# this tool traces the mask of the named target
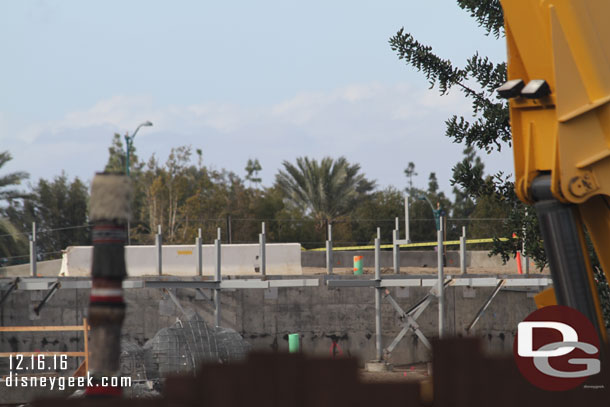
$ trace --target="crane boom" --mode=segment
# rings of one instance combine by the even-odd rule
[[[610,15],[610,3],[606,0],[543,0],[539,1],[501,0],[504,13],[508,59],[508,82],[498,89],[499,95],[509,99],[515,169],[515,189],[520,199],[536,208],[553,281],[556,302],[579,310],[592,321],[603,340],[606,336],[601,307],[585,242],[585,228],[589,234],[606,277],[610,280],[610,27],[607,20]]]

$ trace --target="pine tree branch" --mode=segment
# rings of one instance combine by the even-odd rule
[[[476,19],[480,26],[484,27],[488,36],[491,32],[498,39],[503,32],[504,26],[503,11],[499,0],[457,0],[458,5],[463,9],[469,11],[471,16]]]

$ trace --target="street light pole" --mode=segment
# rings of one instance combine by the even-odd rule
[[[137,127],[131,136],[129,136],[128,132],[125,136],[126,148],[126,174],[129,178],[130,174],[130,155],[133,144],[133,141],[137,133],[141,127],[146,126],[153,126],[153,123],[149,121],[146,121],[137,126]],[[127,223],[127,244],[130,245],[130,221],[128,218]]]
[[[442,209],[435,209],[433,205],[427,196],[423,195],[421,195],[420,197],[419,195],[419,200],[423,200],[427,202],[431,209],[433,213],[435,219],[436,225],[436,231],[441,230],[440,223],[440,218],[442,211]]]
[[[141,127],[146,126],[153,126],[153,122],[147,121],[142,123],[141,122],[130,137],[128,133],[123,137],[125,137],[126,145],[126,175],[130,177],[130,155],[133,144],[133,141],[137,133]]]
[[[130,174],[130,154],[133,141],[132,137],[131,137],[127,134],[125,135],[126,149],[126,174],[129,178]]]

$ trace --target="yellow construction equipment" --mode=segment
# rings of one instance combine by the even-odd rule
[[[515,189],[520,199],[535,206],[554,283],[554,295],[557,303],[578,309],[592,321],[603,339],[605,335],[602,313],[584,238],[584,226],[588,232],[606,277],[610,281],[610,26],[610,0],[500,0],[504,13],[508,58],[508,82],[498,89],[499,96],[509,99],[515,166]],[[539,302],[547,305],[552,294],[547,293]]]

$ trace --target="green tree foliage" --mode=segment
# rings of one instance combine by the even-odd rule
[[[404,197],[402,191],[392,187],[388,187],[372,193],[369,199],[364,200],[355,210],[352,215],[351,228],[353,236],[350,240],[360,243],[367,243],[372,244],[377,235],[377,227],[381,228],[381,240],[387,242],[392,240],[392,231],[394,228],[394,219],[397,217],[404,219]]]
[[[488,152],[501,150],[503,146],[510,145],[510,130],[508,106],[507,101],[496,98],[495,89],[506,81],[506,63],[494,63],[487,58],[476,53],[466,61],[463,67],[457,67],[450,61],[435,54],[431,47],[418,42],[412,35],[401,29],[389,41],[391,47],[401,60],[424,74],[432,87],[437,86],[442,96],[455,87],[471,101],[473,115],[470,119],[455,115],[446,121],[446,135],[455,142],[465,143],[467,147],[474,147]],[[524,235],[523,226],[532,233],[527,235],[525,250],[527,254],[533,257],[541,270],[546,264],[546,258],[540,248],[540,237],[535,216],[526,216],[526,206],[517,199],[512,182],[503,173],[485,177],[481,167],[471,160],[466,159],[454,167],[453,184],[460,186],[465,194],[487,208],[479,210],[479,215],[483,212],[490,214],[491,207],[495,208],[492,212],[508,210],[510,215],[502,227],[494,230],[496,239],[492,253],[499,254],[505,259],[515,255],[516,250],[520,249]],[[503,15],[499,0],[457,0],[458,5],[469,12],[485,30],[487,34],[492,34],[498,37],[503,35]],[[515,232],[518,239],[505,242],[499,241],[499,237],[510,237]]]
[[[14,263],[15,259],[10,258],[14,255],[16,255],[23,250],[26,240],[24,236],[10,221],[7,217],[0,217],[0,255],[4,256],[6,260],[1,262],[0,266]]]
[[[25,241],[24,237],[13,224],[7,216],[5,207],[0,212],[0,254],[7,257],[16,252],[19,245],[23,245]],[[5,203],[23,197],[24,193],[20,190],[16,188],[23,181],[28,178],[27,172],[13,172],[6,174],[0,175],[0,202]],[[0,153],[0,169],[13,158],[7,150]]]
[[[30,176],[25,172],[20,171],[6,174],[0,176],[0,201],[4,201],[16,198],[23,197],[23,192],[15,188],[17,186]],[[8,151],[4,151],[0,153],[0,169],[13,158]]]
[[[262,170],[262,166],[260,164],[258,159],[249,159],[245,168],[246,174],[246,180],[252,183],[256,184],[260,184],[262,180],[257,174]]]
[[[278,173],[274,185],[265,188],[256,181],[256,160],[251,160],[249,177],[241,178],[230,171],[213,169],[204,165],[202,149],[195,149],[195,158],[189,145],[172,149],[163,163],[154,155],[143,164],[134,154],[131,178],[136,189],[132,205],[131,244],[153,244],[158,225],[162,226],[164,242],[172,244],[192,243],[201,228],[204,242],[211,242],[216,236],[216,229],[221,227],[223,240],[227,241],[230,228],[232,243],[257,242],[262,220],[266,222],[268,242],[299,242],[306,248],[321,247],[326,237],[325,221],[333,222],[333,239],[338,244],[353,244],[372,243],[378,226],[381,230],[383,242],[391,241],[395,217],[400,218],[402,236],[404,216],[404,192],[393,187],[375,190],[374,182],[368,180],[357,165],[348,163],[345,158],[317,160],[301,158],[294,165],[289,163]],[[40,252],[56,252],[70,245],[89,243],[86,215],[87,190],[80,180],[69,181],[64,174],[52,181],[40,180],[26,197],[12,200],[2,213],[13,222],[17,235],[28,237],[33,220],[38,223]],[[410,194],[411,239],[416,242],[436,240],[434,216],[427,202],[417,198],[425,195],[436,208],[437,203],[449,214],[455,212],[454,205],[441,191],[435,174],[429,174],[427,188],[418,188],[413,179],[417,174],[414,162],[410,162],[405,173]],[[106,170],[123,172],[124,152],[120,136],[113,135]],[[11,244],[6,253],[13,255],[27,255],[27,239],[21,245]],[[447,237],[451,238],[451,224],[449,220]]]
[[[40,259],[59,258],[62,250],[68,246],[83,245],[89,245],[91,241],[88,223],[88,190],[86,185],[77,177],[71,183],[64,173],[50,181],[40,179],[27,198],[19,200],[14,200],[6,210],[10,219],[17,228],[25,233],[30,232],[32,222],[36,222],[37,234],[37,249],[40,254]],[[27,248],[23,246],[19,251],[20,255],[27,253]]]
[[[109,172],[113,172],[124,173],[126,169],[126,154],[125,149],[119,133],[115,133],[113,137],[111,146],[108,148],[109,154],[108,160],[106,165],[104,171]],[[137,161],[134,158],[133,162]]]
[[[438,181],[435,172],[433,172],[429,174],[428,185],[428,193],[431,194],[437,194],[439,187]]]
[[[192,218],[187,205],[188,199],[197,193],[197,189],[202,180],[197,179],[200,175],[205,179],[205,174],[200,174],[198,168],[190,164],[191,148],[187,146],[172,148],[165,164],[162,167],[153,155],[148,162],[146,171],[142,174],[135,177],[136,189],[142,192],[139,197],[145,201],[135,205],[134,237],[138,240],[150,241],[157,228],[157,225],[161,225],[165,241],[169,243],[175,243],[186,240]],[[149,235],[148,240],[142,235]]]
[[[197,148],[197,165],[191,163],[191,147],[183,146],[172,149],[166,162],[161,164],[153,154],[139,174],[132,173],[137,191],[135,199],[131,235],[133,244],[153,244],[158,225],[162,226],[164,242],[175,244],[193,242],[201,228],[204,241],[210,242],[215,238],[217,228],[221,228],[223,238],[226,242],[230,226],[232,243],[257,242],[262,220],[267,221],[267,232],[269,241],[290,241],[311,242],[315,240],[314,226],[299,209],[285,204],[283,194],[277,187],[265,188],[258,188],[247,187],[245,181],[230,171],[210,169],[204,165],[201,150]]]
[[[476,204],[472,197],[466,193],[463,189],[454,184],[453,191],[455,197],[453,207],[452,217],[464,219],[470,217],[475,210]],[[475,150],[472,146],[468,146],[463,150],[464,158],[460,165],[460,169],[468,168],[468,171],[478,173],[477,177],[481,178],[483,177],[484,165],[480,158],[476,154]],[[458,170],[456,167],[453,168],[454,172]]]
[[[103,171],[109,172],[126,173],[126,150],[120,135],[121,134],[115,133],[113,137],[111,145],[108,149],[109,155],[107,163]],[[136,147],[132,145],[130,149],[130,174],[138,173],[142,169],[142,165],[139,161],[136,151]]]
[[[350,213],[360,203],[367,198],[368,194],[374,189],[375,183],[365,178],[364,174],[360,173],[360,166],[356,164],[349,164],[345,158],[341,157],[335,160],[329,157],[324,158],[320,161],[306,157],[301,157],[296,160],[296,165],[286,161],[283,162],[284,170],[280,170],[276,177],[276,181],[288,200],[303,212],[312,216],[318,223],[319,228],[326,222],[332,222]]]
[[[412,195],[411,192],[413,188],[413,177],[417,176],[418,174],[415,170],[415,166],[414,162],[409,162],[407,166],[404,170],[405,176],[407,177],[408,181],[408,185],[406,189],[406,191],[408,195]]]

